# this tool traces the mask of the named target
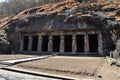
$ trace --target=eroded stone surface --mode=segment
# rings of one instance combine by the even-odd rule
[[[17,32],[27,30],[27,31],[42,30],[48,30],[48,32],[50,28],[52,30],[61,29],[69,29],[73,28],[77,29],[82,28],[76,24],[78,24],[80,22],[84,23],[85,21],[88,25],[89,24],[96,27],[101,31],[103,39],[103,53],[107,54],[114,49],[114,43],[118,38],[119,40],[119,32],[120,22],[119,11],[120,5],[118,4],[111,4],[111,2],[105,2],[91,3],[87,3],[87,4],[74,1],[75,0],[65,0],[65,1],[53,4],[49,4],[33,8],[29,9],[26,10],[13,17],[11,17],[5,21],[3,20],[0,21],[5,24],[0,27],[4,27],[5,33],[7,37],[6,42],[7,40],[10,44],[10,45],[9,49],[14,52],[15,52],[19,51],[19,47],[18,47],[20,44],[18,40],[19,33]],[[82,24],[85,26],[87,25]],[[8,50],[7,47],[6,50]]]

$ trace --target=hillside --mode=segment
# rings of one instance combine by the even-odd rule
[[[90,2],[84,3],[85,2],[81,3],[75,0],[66,0],[61,2],[48,4],[41,6],[36,7],[28,9],[27,9],[21,12],[17,15],[10,17],[12,16],[6,17],[0,20],[0,27],[1,27],[5,26],[1,24],[7,24],[6,20],[7,21],[13,20],[11,21],[21,18],[25,17],[24,18],[28,19],[28,17],[40,15],[53,15],[53,14],[57,16],[65,15],[70,18],[72,18],[84,16],[94,17],[93,13],[94,14],[98,15],[97,14],[101,16],[112,18],[114,17],[113,21],[114,20],[118,22],[119,20],[120,22],[120,4],[117,4],[115,0],[115,2],[106,2],[102,1],[95,3],[88,3]]]
[[[119,34],[120,26],[120,4],[117,3],[112,1],[99,1],[94,3],[92,2],[79,2],[79,0],[65,0],[61,2],[47,4],[42,6],[35,7],[28,9],[25,10],[16,15],[14,15],[4,18],[0,20],[0,28],[5,28],[5,33],[7,36],[8,41],[10,41],[14,38],[10,36],[13,36],[16,31],[15,32],[16,27],[20,29],[23,27],[28,26],[36,19],[44,18],[44,16],[48,17],[48,18],[52,16],[52,17],[59,18],[64,18],[63,22],[66,23],[71,23],[75,24],[78,21],[85,21],[89,24],[92,24],[93,26],[97,26],[102,32],[103,37],[107,38],[104,41],[105,45],[104,48],[108,48],[108,50],[112,50],[114,49],[114,45],[113,47],[115,41],[120,38]],[[13,44],[12,42],[11,44]],[[107,51],[106,53],[108,53]]]

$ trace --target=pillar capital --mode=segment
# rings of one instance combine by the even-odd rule
[[[72,39],[75,40],[76,40],[76,35],[72,35]]]
[[[49,40],[52,40],[53,38],[53,36],[51,34],[49,37]]]
[[[62,40],[64,40],[64,35],[61,35],[60,38]]]
[[[29,39],[30,40],[32,40],[32,36],[30,34]]]
[[[38,40],[42,40],[42,35],[38,35]]]
[[[88,34],[85,34],[84,38],[87,37],[88,39]]]

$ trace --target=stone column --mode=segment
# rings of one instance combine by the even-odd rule
[[[103,53],[103,48],[102,35],[100,33],[98,36],[98,51],[99,55],[102,55]]]
[[[48,52],[52,52],[53,48],[53,37],[51,36],[49,36],[48,48]]]
[[[29,36],[29,40],[28,47],[28,51],[31,51],[32,49],[32,36]]]
[[[89,53],[89,39],[88,34],[85,34],[84,37],[84,53],[87,54]]]
[[[76,35],[73,35],[72,38],[72,52],[75,53],[77,49],[76,39]]]
[[[23,50],[23,46],[24,48],[23,43],[24,45],[23,39],[25,38],[21,38],[20,41],[20,52],[24,51]]]
[[[38,37],[38,47],[37,49],[40,53],[42,50],[42,36],[40,34]]]
[[[65,46],[64,41],[64,37],[65,36],[61,35],[60,40],[60,50],[59,50],[62,54],[64,51],[64,44]]]

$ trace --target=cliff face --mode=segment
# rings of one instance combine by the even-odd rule
[[[85,2],[82,3],[77,0],[67,0],[57,3],[48,4],[41,6],[40,6],[33,8],[28,9],[22,12],[15,16],[11,16],[4,19],[0,20],[0,27],[4,29],[2,30],[5,30],[5,34],[7,35],[7,40],[12,46],[13,47],[16,45],[17,39],[17,29],[22,29],[26,26],[28,26],[32,25],[34,21],[37,21],[41,19],[47,19],[56,18],[64,23],[70,23],[75,24],[80,21],[86,21],[87,23],[97,27],[101,30],[103,38],[104,49],[104,53],[109,53],[109,51],[114,50],[114,42],[120,38],[120,4],[118,4],[114,2],[111,1],[109,2],[100,1],[95,3]],[[16,36],[16,37],[13,38],[13,35]],[[60,26],[59,28],[61,28]]]

